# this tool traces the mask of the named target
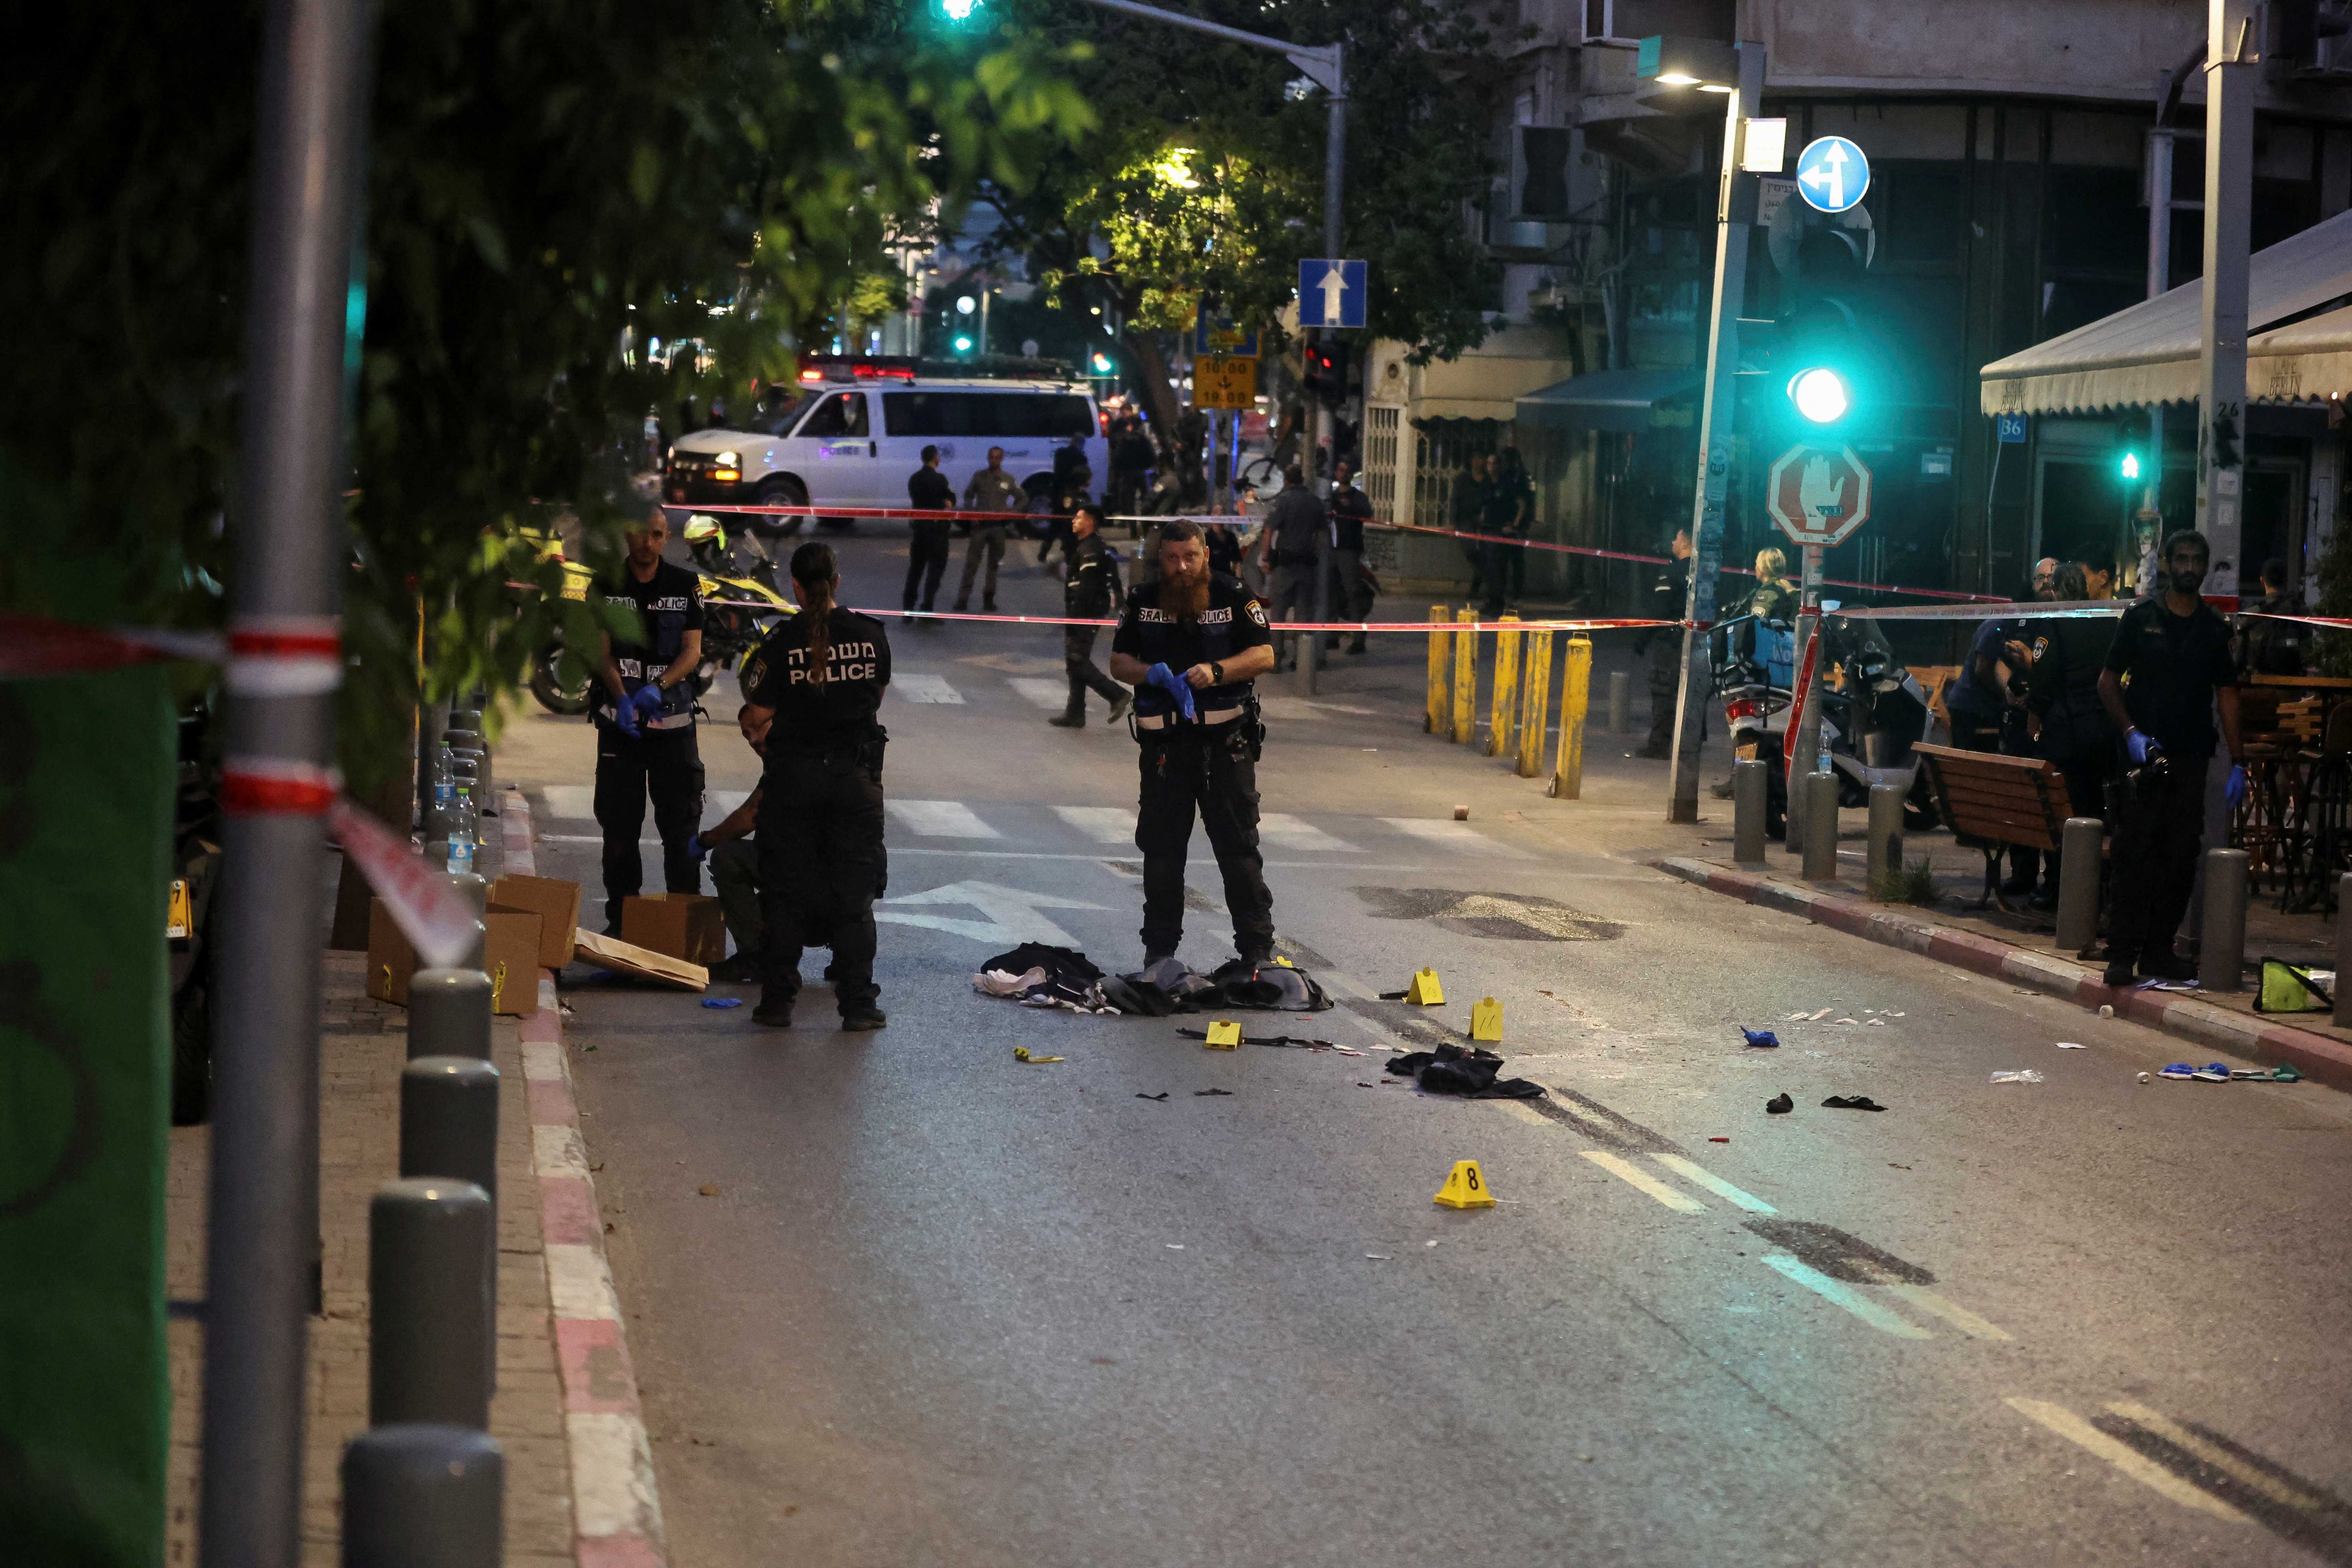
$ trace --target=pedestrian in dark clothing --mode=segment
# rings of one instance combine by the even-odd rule
[[[1689,530],[1678,528],[1670,543],[1671,562],[1661,566],[1648,592],[1645,616],[1671,624],[1643,627],[1635,639],[1634,653],[1647,658],[1652,724],[1648,739],[1637,756],[1658,761],[1670,756],[1681,680],[1682,629],[1678,624],[1686,613],[1695,564]]]
[[[2305,639],[2310,628],[2294,620],[2267,618],[2308,613],[2286,585],[2287,571],[2284,559],[2273,558],[2264,563],[2259,574],[2263,595],[2242,607],[2238,644],[2238,661],[2242,676],[2254,674],[2299,676],[2305,673]]]
[[[593,710],[598,742],[593,809],[603,836],[602,867],[606,896],[606,935],[618,933],[625,900],[638,893],[643,877],[639,838],[649,796],[662,848],[665,889],[674,893],[699,893],[700,869],[688,847],[699,826],[705,784],[693,717],[694,676],[699,667],[705,615],[695,574],[662,559],[667,515],[659,506],[649,509],[639,528],[625,531],[626,557],[620,585],[606,596],[634,608],[643,631],[634,637],[604,637],[599,674],[602,689]]]
[[[2025,621],[1998,617],[1979,624],[1958,677],[1947,690],[1944,703],[1950,717],[1952,743],[1959,749],[2011,754],[2028,754],[2029,742],[2025,728],[2025,678],[2030,668]],[[2006,852],[2010,874],[2000,885],[2003,894],[2027,896],[2034,890],[2041,867],[2040,850],[2013,845]],[[2053,591],[2045,585],[2031,596],[2047,599]]]
[[[1373,515],[1370,500],[1353,482],[1354,466],[1343,458],[1337,466],[1328,504],[1331,532],[1330,607],[1334,620],[1361,622],[1369,617],[1371,597],[1362,580],[1365,522]],[[1353,635],[1347,651],[1352,656],[1366,652],[1366,635],[1360,629]],[[1336,633],[1328,637],[1326,647],[1336,647],[1339,643]]]
[[[1073,619],[1108,618],[1121,594],[1116,561],[1100,531],[1102,511],[1091,503],[1081,504],[1074,512],[1066,546],[1065,616]],[[1070,685],[1066,711],[1047,721],[1058,728],[1084,727],[1086,692],[1092,689],[1108,703],[1108,721],[1116,725],[1130,706],[1130,695],[1092,662],[1091,656],[1100,627],[1073,625],[1065,627],[1066,667]]]
[[[2194,971],[2173,952],[2174,939],[2190,897],[2201,842],[2207,775],[2217,741],[2226,744],[2231,762],[2224,794],[2234,809],[2245,793],[2236,673],[2227,624],[2199,595],[2210,563],[2210,546],[2200,533],[2185,530],[2168,536],[2159,554],[2168,585],[2162,598],[2139,601],[2124,613],[2105,662],[2098,690],[2110,721],[2122,732],[2128,766],[2120,794],[2118,827],[2113,853],[2115,892],[2105,981],[2111,987],[2129,984],[2136,976],[2185,979]],[[2217,737],[2212,718],[2218,709],[2221,731]]]
[[[2056,764],[2064,775],[2070,816],[2088,817],[2105,815],[2105,784],[2112,771],[2116,738],[2099,695],[2099,673],[2115,630],[2113,619],[2054,617],[2029,623],[2027,645],[2030,658],[2026,721],[2034,753]],[[2090,597],[2086,575],[2078,563],[2067,563],[2056,572],[2052,592],[2059,602],[2078,602]],[[2055,908],[2056,868],[2053,857],[2037,908]]]
[[[1271,584],[1271,598],[1265,609],[1273,621],[1313,620],[1318,538],[1327,525],[1327,507],[1307,486],[1302,468],[1295,463],[1285,470],[1285,487],[1276,499],[1265,518],[1260,566]],[[1296,635],[1284,639],[1290,646],[1281,650],[1286,666],[1295,666],[1303,650]]]
[[[920,610],[931,612],[949,559],[952,520],[943,517],[936,520],[919,518],[912,520],[909,563],[903,588],[902,607],[910,613],[918,608],[918,588],[920,584]],[[917,510],[952,511],[955,508],[955,490],[951,481],[939,470],[940,450],[936,446],[926,446],[921,452],[921,466],[908,479],[909,504]]]
[[[1465,535],[1485,532],[1483,523],[1493,477],[1493,457],[1482,454],[1472,457],[1462,479],[1453,488],[1454,529]],[[1482,541],[1465,536],[1457,542],[1470,568],[1469,598],[1480,599],[1486,580],[1486,553]]]
[[[1242,541],[1229,523],[1213,522],[1204,525],[1203,533],[1212,574],[1241,578],[1244,552]]]
[[[1516,607],[1524,595],[1528,539],[1531,534],[1534,519],[1535,491],[1517,447],[1506,445],[1494,461],[1484,531],[1500,536],[1506,542],[1490,544],[1490,563],[1487,569],[1489,616],[1499,615],[1505,607]]]

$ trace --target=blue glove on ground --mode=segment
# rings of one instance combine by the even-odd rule
[[[698,835],[691,837],[686,847],[686,853],[691,860],[700,863],[708,854],[710,847]]]
[[[663,693],[657,686],[648,684],[638,689],[630,698],[631,703],[640,716],[651,716],[661,708],[664,699]]]
[[[2246,771],[2242,763],[2233,763],[2225,781],[2225,795],[2228,805],[2233,809],[2241,805],[2246,793],[2247,784]]]
[[[1164,662],[1151,667],[1148,673],[1148,681],[1170,692],[1184,720],[1191,721],[1197,717],[1192,689],[1181,674],[1174,671]]]
[[[2160,752],[2162,747],[2143,732],[2134,729],[2126,735],[2126,749],[2131,761],[2136,765],[2146,765],[2151,754]]]

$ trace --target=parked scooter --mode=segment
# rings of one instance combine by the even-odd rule
[[[699,515],[688,524],[688,549],[698,567],[698,585],[706,608],[701,662],[690,682],[697,700],[706,694],[721,670],[736,668],[765,637],[782,617],[797,614],[797,606],[775,586],[773,563],[762,553],[750,574],[734,574],[730,560],[707,536],[697,538],[697,523],[716,521]],[[530,684],[533,696],[547,710],[570,717],[586,713],[597,673],[586,659],[573,661],[567,671],[561,635],[551,637],[535,665]],[[563,560],[564,598],[584,601],[593,576],[587,567]],[[562,544],[552,543],[552,554],[562,560]]]

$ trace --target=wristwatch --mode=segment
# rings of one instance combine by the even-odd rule
[[[1210,665],[1213,677],[1213,684],[1220,685],[1223,684],[1223,674],[1222,663],[1217,661],[1212,661]]]

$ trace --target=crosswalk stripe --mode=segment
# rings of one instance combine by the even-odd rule
[[[1100,844],[1132,844],[1138,816],[1134,809],[1123,807],[1055,805],[1052,809],[1063,820]]]
[[[2095,1426],[2064,1406],[2048,1402],[2012,1396],[2003,1402],[2049,1429],[2084,1448],[2126,1475],[2187,1507],[2234,1523],[2252,1523],[2249,1516],[2173,1473]]]
[[[1923,1310],[1945,1320],[1972,1337],[1990,1341],[2011,1342],[2014,1336],[1979,1315],[1922,1286],[1914,1284],[1893,1284],[1886,1289]]]
[[[1898,1338],[1920,1340],[1934,1338],[1932,1331],[1913,1323],[1843,1283],[1809,1267],[1791,1255],[1766,1255],[1761,1262],[1880,1331]]]
[[[1487,837],[1462,823],[1444,819],[1384,817],[1378,820],[1400,832],[1463,853],[1495,858],[1526,858],[1523,853]]]
[[[1269,812],[1261,814],[1259,824],[1260,837],[1279,847],[1293,851],[1362,853],[1359,847],[1316,827],[1292,814]]]
[[[886,802],[888,810],[905,827],[920,836],[992,839],[1003,837],[982,820],[961,801],[894,800]]]
[[[570,784],[551,784],[542,786],[541,792],[552,816],[575,820],[593,820],[593,788],[590,785]]]
[[[1750,1213],[1773,1214],[1778,1212],[1772,1205],[1718,1177],[1688,1159],[1674,1154],[1654,1153],[1652,1159]]]
[[[964,697],[940,675],[901,672],[894,672],[887,692],[902,700],[914,703],[945,705],[964,705]]]
[[[1067,708],[1069,689],[1066,679],[1057,679],[1009,677],[1008,683],[1031,703],[1041,708],[1059,711]]]
[[[1677,1191],[1616,1154],[1602,1151],[1582,1151],[1582,1157],[1618,1176],[1664,1205],[1681,1213],[1706,1213],[1705,1205]]]

